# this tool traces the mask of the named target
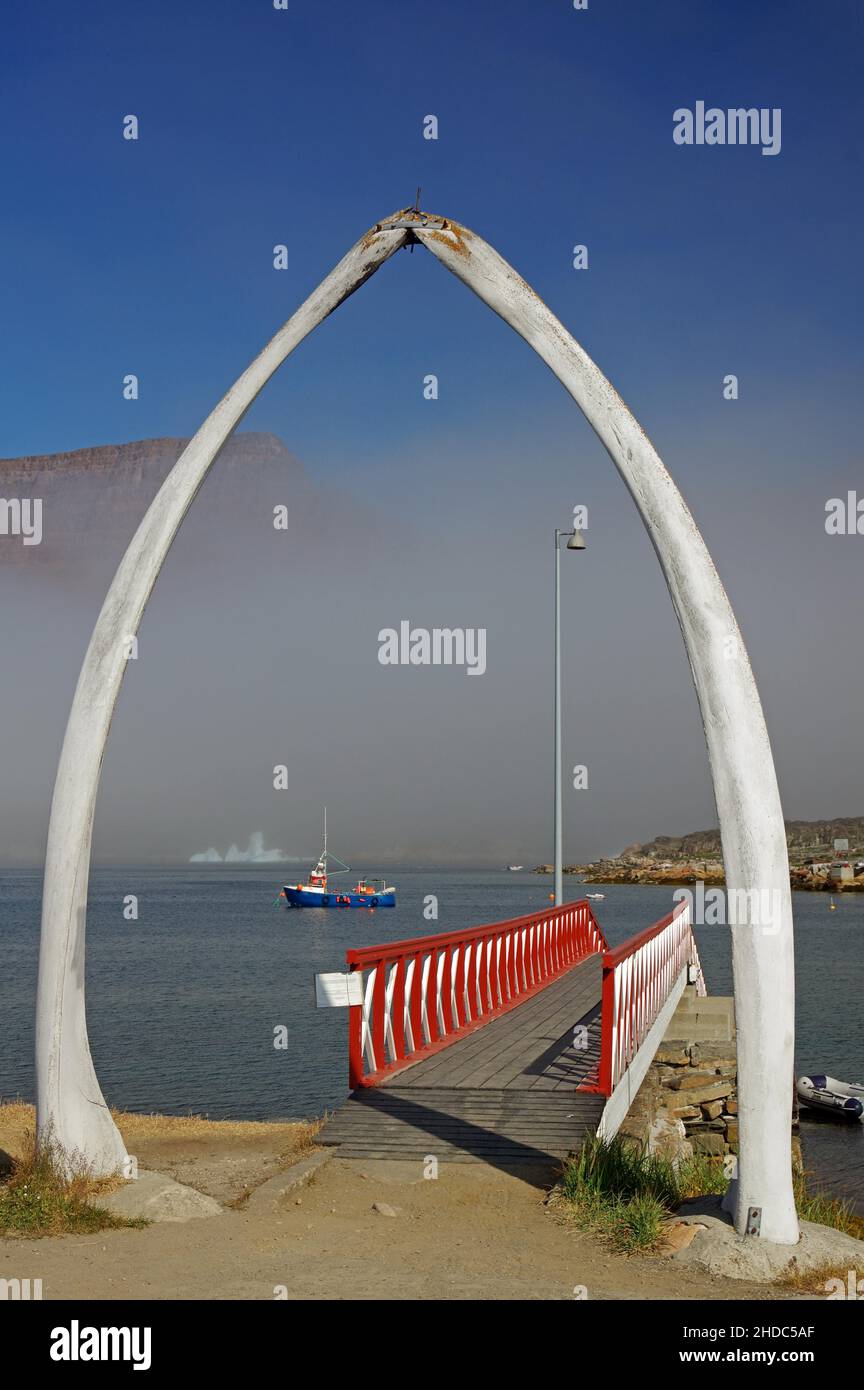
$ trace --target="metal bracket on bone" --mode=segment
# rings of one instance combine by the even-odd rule
[[[400,218],[390,222],[378,224],[375,229],[377,233],[389,230],[407,230],[410,234],[405,243],[412,253],[415,245],[421,244],[415,233],[419,229],[434,230],[448,230],[449,224],[445,218],[431,217],[419,212],[412,218]]]
[[[412,234],[419,230],[446,230],[450,227],[446,219],[435,217],[429,217],[424,214],[419,214],[414,218],[401,218],[390,222],[379,224],[375,229],[377,233],[389,230],[405,230]],[[414,244],[420,244],[416,235],[411,235],[405,243],[413,250]]]
[[[418,217],[409,219],[400,219],[380,225],[376,230],[400,229],[414,230],[418,228],[444,230],[448,228],[449,224],[445,218],[429,217],[421,213]]]

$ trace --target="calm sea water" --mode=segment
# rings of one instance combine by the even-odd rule
[[[280,886],[279,869],[208,866],[174,870],[134,869],[94,870],[91,880],[87,949],[88,1022],[96,1070],[109,1103],[123,1109],[255,1119],[312,1115],[341,1102],[347,1091],[347,1010],[315,1010],[314,974],[343,968],[346,948],[520,916],[547,904],[551,880],[525,873],[403,869],[393,875],[398,889],[398,907],[377,912],[287,911],[273,903]],[[826,1071],[842,1079],[864,1079],[860,998],[864,952],[864,897],[840,896],[833,914],[824,895],[796,894],[797,1071]],[[42,871],[17,871],[0,874],[0,1097],[34,1098],[33,1027]],[[807,1164],[864,1210],[864,1126],[811,1120],[801,1123]],[[613,946],[659,918],[672,906],[670,889],[609,884],[594,911]],[[700,952],[711,993],[732,993],[729,933],[720,928],[697,929]],[[124,921],[122,900],[131,893],[139,899],[138,921]],[[423,919],[424,895],[438,897],[438,923]],[[273,1048],[274,1028],[287,1027],[287,1049]],[[564,880],[574,898],[584,890]]]

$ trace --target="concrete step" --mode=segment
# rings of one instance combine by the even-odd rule
[[[691,1043],[712,1041],[721,1042],[731,1042],[734,1037],[734,1032],[724,1020],[711,1016],[694,1016],[693,1018],[679,1022],[674,1036],[676,1040],[680,1039]]]
[[[676,1015],[695,1012],[709,1014],[721,1014],[734,1016],[734,999],[730,996],[712,996],[690,998],[683,995],[676,1009]]]
[[[731,1041],[735,1035],[734,998],[727,996],[697,996],[691,988],[686,990],[678,1005],[665,1034],[665,1039],[694,1042],[699,1041]]]

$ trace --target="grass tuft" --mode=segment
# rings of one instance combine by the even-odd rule
[[[58,1147],[50,1142],[38,1144],[34,1135],[29,1132],[22,1157],[13,1160],[10,1174],[0,1184],[0,1236],[30,1238],[75,1233],[90,1233],[110,1228],[148,1225],[143,1219],[126,1219],[94,1204],[93,1197],[116,1186],[116,1180],[95,1179],[83,1163],[72,1161],[72,1166],[61,1164]]]
[[[578,1157],[569,1163],[564,1175],[563,1187],[566,1195],[613,1195],[625,1201],[639,1195],[651,1195],[670,1205],[677,1200],[678,1189],[672,1164],[663,1158],[646,1154],[639,1146],[617,1137],[608,1142],[594,1136],[584,1144]]]
[[[856,1214],[849,1201],[833,1197],[820,1186],[814,1186],[807,1180],[812,1178],[812,1174],[804,1172],[794,1175],[794,1187],[796,1206],[799,1215],[802,1219],[830,1227],[858,1239],[864,1239],[864,1218]]]
[[[659,1242],[672,1211],[680,1199],[675,1170],[668,1160],[647,1154],[637,1145],[617,1137],[609,1142],[594,1136],[584,1144],[578,1156],[566,1164],[560,1187],[560,1200],[568,1205],[570,1215],[582,1229],[601,1235],[617,1250],[628,1253],[652,1250]]]
[[[636,1142],[617,1136],[609,1142],[595,1136],[586,1141],[579,1155],[566,1164],[555,1202],[582,1228],[607,1238],[616,1249],[628,1252],[653,1250],[658,1246],[675,1211],[685,1199],[708,1195],[723,1195],[729,1187],[722,1159],[697,1154],[675,1166],[669,1160],[645,1153]],[[796,1207],[800,1218],[835,1229],[860,1239],[864,1238],[864,1220],[851,1209],[850,1204],[809,1185],[810,1174],[802,1173],[795,1176]]]

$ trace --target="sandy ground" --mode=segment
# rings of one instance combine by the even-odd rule
[[[119,1117],[127,1141],[143,1167],[155,1167],[232,1205],[223,1215],[149,1227],[38,1240],[0,1239],[0,1277],[41,1278],[44,1299],[321,1299],[396,1299],[569,1300],[587,1294],[588,1299],[730,1299],[779,1297],[783,1292],[684,1272],[669,1259],[619,1256],[556,1218],[545,1204],[545,1191],[530,1181],[480,1165],[444,1164],[437,1179],[425,1179],[418,1164],[360,1163],[330,1158],[306,1186],[275,1196],[274,1182],[247,1201],[243,1194],[285,1167],[291,1156],[309,1152],[309,1132],[304,1126],[212,1124],[201,1120],[173,1121],[160,1117]],[[31,1113],[21,1107],[0,1107],[0,1149],[16,1151]],[[375,1202],[397,1209],[395,1217],[377,1213]]]
[[[319,1124],[211,1121],[201,1117],[177,1117],[113,1113],[130,1154],[136,1157],[141,1168],[154,1169],[212,1196],[224,1204],[241,1200],[250,1191],[303,1156],[312,1146]],[[21,1103],[0,1104],[0,1173],[3,1167],[3,1153],[19,1158],[35,1126],[34,1107]]]

